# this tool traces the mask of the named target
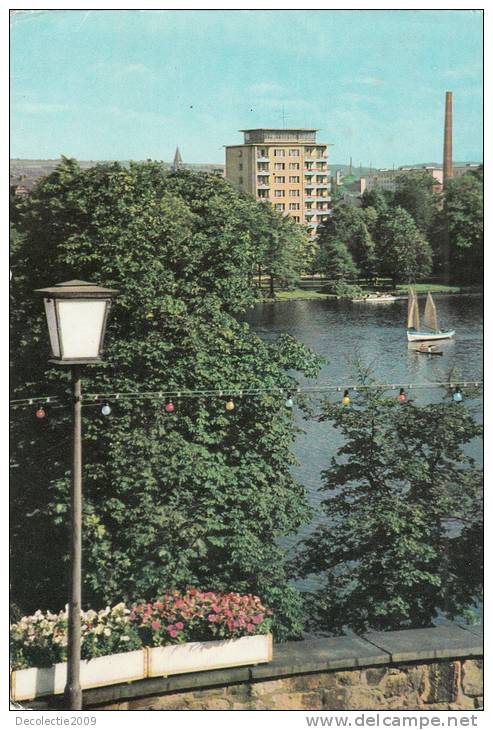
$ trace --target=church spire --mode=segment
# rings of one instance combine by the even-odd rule
[[[183,166],[183,162],[179,149],[179,147],[177,146],[174,158],[172,165],[172,171],[175,172],[182,168]]]

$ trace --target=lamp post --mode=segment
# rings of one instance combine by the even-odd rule
[[[81,607],[82,513],[82,442],[81,438],[82,402],[80,365],[101,363],[106,325],[112,298],[118,292],[83,281],[72,280],[47,288],[35,290],[43,296],[52,353],[51,363],[71,367],[73,402],[73,462],[71,488],[71,586],[68,617],[67,678],[64,695],[67,706],[73,710],[82,710],[82,692],[80,682]]]

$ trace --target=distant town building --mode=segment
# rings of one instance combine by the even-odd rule
[[[426,171],[437,181],[432,190],[438,192],[442,189],[443,183],[443,171],[441,168],[432,166],[423,166],[421,167],[400,167],[397,169],[387,169],[385,168],[374,171],[365,178],[362,178],[362,188],[369,191],[375,189],[390,191],[395,192],[397,188],[397,178],[407,173],[421,171]]]
[[[453,177],[459,177],[471,172],[478,170],[482,166],[478,163],[468,163],[464,165],[455,166],[453,169]]]
[[[312,236],[316,235],[317,226],[329,216],[330,194],[330,184],[328,174],[328,145],[317,142],[315,129],[268,129],[262,128],[243,130],[244,144],[226,146],[226,178],[239,190],[250,194],[260,201],[270,202],[276,210],[292,217],[298,223],[308,225]]]

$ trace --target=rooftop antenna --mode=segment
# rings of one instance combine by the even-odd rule
[[[285,108],[283,104],[282,106],[282,121],[283,129],[285,129],[285,122],[287,117],[289,117],[290,116],[285,114]]]

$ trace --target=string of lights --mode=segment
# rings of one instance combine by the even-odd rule
[[[264,388],[257,388],[232,386],[216,389],[185,390],[181,389],[161,389],[149,391],[129,391],[86,393],[81,400],[85,405],[102,400],[119,400],[171,398],[182,399],[189,398],[220,397],[239,398],[243,397],[265,395],[279,395],[293,397],[294,395],[339,392],[355,392],[370,390],[417,390],[421,389],[482,387],[483,382],[479,380],[460,381],[455,380],[421,383],[398,382],[390,383],[354,384],[338,385],[327,383],[310,386],[297,386],[291,389],[278,387]],[[10,400],[11,407],[52,404],[62,404],[66,399],[62,396],[31,396],[23,398]]]

